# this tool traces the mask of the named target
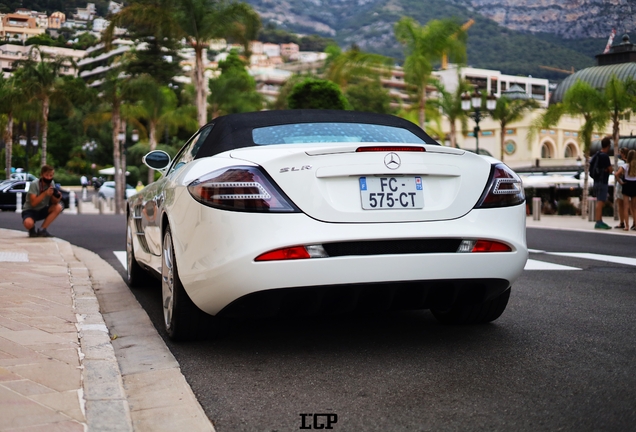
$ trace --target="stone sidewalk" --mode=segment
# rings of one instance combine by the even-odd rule
[[[214,430],[180,371],[178,364],[117,271],[92,252],[72,246],[68,242],[53,238],[28,238],[24,232],[0,229],[0,376],[0,431],[210,431]]]

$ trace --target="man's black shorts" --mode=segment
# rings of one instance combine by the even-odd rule
[[[22,219],[24,220],[28,218],[32,218],[35,222],[46,219],[49,213],[49,208],[51,207],[45,207],[39,210],[23,210],[21,214],[22,214]]]

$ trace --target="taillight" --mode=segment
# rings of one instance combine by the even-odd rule
[[[490,208],[512,206],[520,204],[525,201],[525,196],[521,180],[518,175],[503,163],[492,164],[490,176],[486,187],[482,195],[475,208]]]
[[[295,246],[278,249],[264,253],[255,258],[255,261],[270,261],[291,260],[317,258],[325,258],[329,256],[321,244],[315,244],[313,245]]]
[[[255,212],[295,212],[299,211],[267,175],[259,167],[243,166],[234,166],[215,171],[196,180],[188,186],[188,190],[194,199],[204,205],[220,209],[236,211]]]
[[[463,240],[457,250],[458,253],[472,253],[495,252],[511,252],[512,248],[508,245],[504,243],[498,241],[488,240],[481,240]]]

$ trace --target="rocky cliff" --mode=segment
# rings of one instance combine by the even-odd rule
[[[465,6],[486,17],[510,29],[535,33],[538,32],[555,34],[567,39],[576,38],[595,38],[606,37],[610,34],[612,27],[616,29],[619,35],[633,31],[636,26],[636,0],[451,0],[456,4]]]

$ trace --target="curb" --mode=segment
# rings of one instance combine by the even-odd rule
[[[100,306],[92,286],[88,268],[75,255],[69,242],[58,239],[54,239],[63,258],[68,265],[74,309],[77,319],[78,338],[80,343],[79,354],[82,373],[82,382],[84,409],[88,431],[133,431],[132,420],[121,373],[105,322],[100,311]]]
[[[95,253],[65,242],[86,273],[77,274],[86,278],[76,282],[87,281],[95,299],[90,299],[90,307],[98,307],[99,318],[89,315],[82,321],[86,342],[91,354],[84,375],[88,381],[84,386],[87,402],[87,418],[93,418],[88,430],[111,431],[191,431],[214,432],[214,428],[184,377],[176,360],[155,328],[148,316],[118,272]],[[122,423],[114,421],[122,415]],[[100,380],[109,381],[108,383],[95,383]],[[96,321],[88,321],[89,316]],[[124,399],[118,399],[123,394]]]

